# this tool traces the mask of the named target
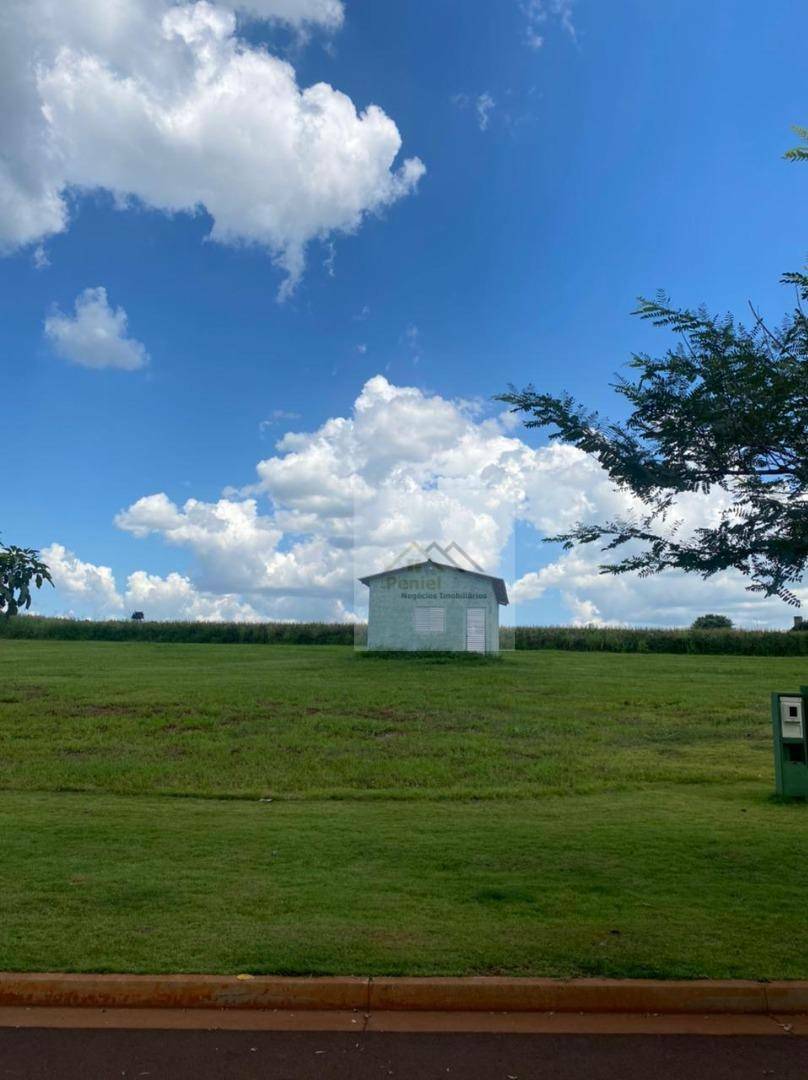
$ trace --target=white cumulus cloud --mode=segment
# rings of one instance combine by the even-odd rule
[[[42,558],[50,568],[56,593],[54,598],[43,592],[36,595],[37,602],[44,598],[56,604],[61,612],[68,613],[75,607],[82,616],[97,618],[110,618],[119,617],[123,610],[123,601],[117,590],[115,580],[111,568],[82,561],[62,544],[54,543],[42,550]]]
[[[300,88],[291,64],[239,37],[234,10],[205,2],[173,4],[168,0],[89,0],[81,4],[55,4],[50,0],[9,0],[0,16],[0,94],[9,105],[0,116],[0,245],[6,249],[39,242],[69,225],[66,191],[108,190],[122,208],[133,199],[168,213],[205,211],[211,219],[210,238],[222,243],[263,246],[286,274],[280,295],[288,295],[302,275],[308,243],[357,230],[366,215],[379,211],[414,190],[425,169],[418,157],[396,163],[402,142],[396,123],[373,103],[359,111],[348,96],[324,82]],[[332,0],[250,0],[241,10],[256,17],[282,19],[296,26],[315,22],[334,30],[342,20],[343,5]]]
[[[411,541],[457,543],[487,571],[506,577],[516,609],[528,603],[531,621],[546,622],[557,615],[541,615],[550,594],[569,622],[644,625],[685,625],[708,610],[726,614],[742,625],[788,626],[791,613],[781,601],[749,593],[739,573],[725,573],[708,580],[672,571],[644,580],[635,575],[610,576],[599,573],[602,554],[595,545],[559,553],[538,547],[537,565],[516,578],[512,553],[516,523],[538,538],[562,531],[578,521],[600,521],[638,509],[626,494],[616,491],[598,464],[574,447],[556,444],[531,448],[507,414],[486,418],[477,404],[392,384],[379,374],[366,382],[347,415],[330,418],[313,430],[288,432],[276,442],[274,454],[257,463],[257,480],[212,503],[191,498],[179,505],[162,491],[142,497],[116,515],[117,526],[135,537],[156,536],[191,555],[191,574],[160,577],[137,569],[119,594],[109,572],[80,562],[56,545],[60,567],[57,596],[65,589],[74,609],[82,596],[112,611],[120,594],[124,607],[142,608],[148,617],[351,620],[367,598],[356,577],[385,568]],[[674,512],[683,534],[716,520],[727,496],[694,494],[680,500]]]
[[[113,309],[108,302],[106,291],[103,287],[86,288],[75,300],[74,315],[66,315],[57,309],[46,318],[44,325],[45,334],[58,355],[71,362],[89,368],[115,368],[132,371],[148,364],[148,354],[143,344],[128,335],[126,311],[120,307]]]
[[[532,449],[519,435],[509,413],[485,420],[477,408],[411,387],[395,386],[379,374],[366,382],[348,416],[330,418],[315,430],[288,432],[276,442],[276,453],[257,463],[257,481],[212,504],[190,499],[179,507],[162,492],[144,497],[118,515],[117,526],[137,536],[157,535],[192,552],[197,564],[196,582],[210,594],[237,595],[258,610],[282,611],[287,618],[335,604],[349,617],[357,575],[384,568],[412,539],[446,544],[455,539],[484,568],[508,577],[516,604],[539,601],[552,589],[560,597],[571,621],[681,625],[709,608],[725,612],[741,623],[785,625],[788,616],[781,602],[751,595],[737,573],[720,574],[710,581],[671,572],[646,580],[630,574],[616,578],[599,573],[600,551],[592,547],[566,552],[515,580],[507,554],[517,520],[546,537],[581,521],[598,521],[639,509],[626,494],[616,490],[597,463],[575,448],[557,444]],[[680,500],[675,515],[684,533],[715,520],[727,497],[691,495]]]
[[[265,18],[285,22],[293,26],[298,26],[307,24],[318,25],[331,30],[337,29],[342,25],[344,17],[344,6],[341,0],[241,0],[233,5],[244,13],[259,18]]]
[[[140,610],[151,620],[164,620],[179,619],[195,621],[260,621],[261,617],[252,606],[231,595],[212,595],[199,592],[188,577],[173,571],[164,577],[142,571],[137,571],[128,576],[125,599],[127,609]]]

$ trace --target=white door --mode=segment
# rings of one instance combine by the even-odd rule
[[[467,651],[480,652],[486,652],[486,630],[485,609],[479,609],[469,608],[467,611]]]

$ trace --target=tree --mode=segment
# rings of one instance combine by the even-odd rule
[[[631,544],[622,558],[600,567],[603,573],[652,575],[670,567],[709,576],[734,567],[750,580],[748,588],[799,605],[790,587],[802,579],[808,559],[808,320],[799,300],[808,300],[808,275],[788,273],[783,280],[798,286],[797,306],[776,330],[770,330],[752,308],[752,327],[699,310],[673,308],[663,293],[653,300],[640,299],[637,315],[677,334],[681,342],[659,359],[636,353],[628,365],[636,373],[633,379],[620,378],[614,388],[631,406],[627,421],[608,424],[566,394],[559,397],[537,392],[532,385],[519,392],[513,387],[498,399],[527,414],[526,427],[550,427],[550,438],[566,441],[595,457],[618,486],[642,503],[642,514],[598,524],[581,523],[564,535],[549,538],[570,547],[601,541],[606,552]],[[716,525],[697,529],[692,536],[680,537],[676,522],[669,522],[677,495],[687,492],[709,492],[718,487],[730,498]]]
[[[731,629],[733,625],[732,620],[727,616],[716,614],[706,614],[696,618],[692,624],[690,629],[701,630],[726,629]]]
[[[798,137],[802,140],[805,145],[801,145],[793,148],[787,151],[784,156],[787,160],[794,161],[804,161],[808,160],[808,129],[798,126],[794,126],[793,130]]]
[[[131,620],[136,621],[143,621],[145,617],[143,611],[133,611],[131,615]]]
[[[31,601],[31,581],[39,590],[46,581],[53,585],[49,567],[39,559],[40,551],[30,548],[8,547],[0,546],[0,616],[9,617],[17,614],[20,608],[30,609]]]

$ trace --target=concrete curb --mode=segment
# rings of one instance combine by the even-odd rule
[[[0,1006],[118,1007],[135,1008],[206,1008],[328,1010],[366,1010],[369,1004],[369,980],[365,978],[339,977],[333,978],[303,978],[260,976],[161,975],[111,975],[0,973]]]
[[[494,977],[454,978],[400,978],[173,975],[124,975],[0,973],[0,1006],[51,1007],[319,1010],[355,1010],[367,1013],[395,1011],[516,1012],[715,1014],[808,1014],[808,982],[612,980],[600,979],[565,980]]]

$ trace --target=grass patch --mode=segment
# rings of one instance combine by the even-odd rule
[[[384,661],[388,663],[411,664],[415,663],[451,665],[455,667],[465,665],[488,665],[502,663],[504,658],[501,654],[492,654],[435,650],[414,650],[408,651],[366,650],[362,649],[356,652],[357,659],[376,661]]]
[[[19,793],[0,794],[2,848],[0,966],[4,970],[194,971],[306,974],[491,974],[640,977],[805,977],[805,873],[802,859],[808,807],[774,805],[758,787],[675,790],[489,803],[270,803]]]
[[[768,693],[797,686],[807,677],[802,663],[788,659],[536,653],[511,653],[495,663],[401,658],[371,661],[342,648],[130,644],[7,641],[0,643],[0,684],[7,701],[0,706],[0,788],[241,798],[417,799],[522,798],[640,789],[657,784],[773,783]]]
[[[805,978],[808,965],[798,943],[808,929],[801,852],[808,821],[808,807],[774,801],[768,693],[808,682],[804,663],[794,659],[520,651],[482,665],[444,658],[366,660],[349,649],[5,640],[0,642],[0,968],[19,970],[234,971],[303,973],[592,975],[685,977]]]

